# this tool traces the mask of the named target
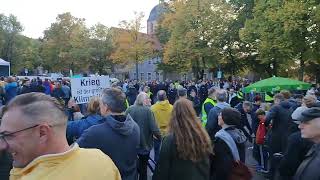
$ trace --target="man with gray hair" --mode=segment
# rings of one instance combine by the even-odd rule
[[[77,141],[80,147],[89,148],[96,148],[102,150],[106,154],[114,161],[120,172],[122,180],[135,180],[137,176],[137,165],[136,161],[137,161],[138,150],[140,142],[140,132],[139,127],[130,115],[125,115],[124,110],[125,112],[126,107],[125,103],[126,99],[125,95],[120,89],[116,88],[110,88],[104,90],[102,94],[102,99],[100,103],[100,108],[101,114],[104,118],[102,123],[98,125],[93,126],[86,130],[84,134]]]
[[[155,119],[160,130],[162,136],[166,136],[167,134],[168,127],[171,116],[171,114],[173,107],[169,102],[167,99],[166,93],[164,90],[160,90],[159,92],[158,90],[157,96],[158,102],[150,107],[155,117]],[[155,157],[155,161],[157,161],[159,157],[159,152],[161,143],[161,139],[155,139],[154,143]]]
[[[76,144],[69,146],[66,139],[66,130],[67,118],[60,103],[54,98],[41,93],[27,93],[16,97],[10,101],[3,115],[0,128],[0,151],[5,150],[11,154],[13,159],[13,168],[10,173],[10,179],[50,179],[54,180],[65,179],[97,179],[101,180],[105,179],[120,180],[121,178],[118,170],[110,158],[99,150],[95,149],[82,149]]]
[[[253,106],[251,102],[247,101],[243,101],[245,102],[240,103],[235,107],[241,114],[241,118],[240,123],[238,128],[242,130],[246,136],[248,140],[252,143],[252,137],[251,135],[253,134],[252,127],[252,120],[250,115],[248,114],[251,113],[252,109]]]
[[[139,180],[147,180],[147,168],[150,152],[153,146],[153,136],[160,140],[161,136],[160,131],[155,121],[154,116],[151,110],[148,106],[150,106],[151,100],[148,96],[148,94],[144,92],[140,92],[136,99],[135,104],[131,106],[126,110],[126,114],[128,115],[129,114],[138,125],[140,129],[140,144],[138,149],[139,163],[138,172],[139,170]]]
[[[186,89],[182,87],[183,88],[179,88],[177,91],[177,94],[179,99],[182,98],[187,98],[187,90]]]
[[[230,104],[226,103],[227,99],[227,93],[226,91],[221,89],[222,90],[218,90],[216,94],[217,103],[210,111],[207,120],[206,129],[211,139],[214,140],[216,132],[218,132],[221,128],[218,124],[218,116],[222,109],[229,107],[231,107]]]

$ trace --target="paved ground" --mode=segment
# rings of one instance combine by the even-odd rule
[[[262,174],[256,173],[255,168],[256,164],[257,166],[257,161],[253,158],[252,153],[252,149],[248,148],[247,148],[246,153],[246,163],[249,168],[253,170],[252,173],[253,171],[253,180],[268,180],[261,175]],[[250,147],[252,145],[247,145],[247,147]]]

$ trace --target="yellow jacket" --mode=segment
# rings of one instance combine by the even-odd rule
[[[157,124],[160,129],[162,135],[166,135],[167,131],[167,128],[170,120],[173,107],[169,102],[170,101],[166,100],[164,101],[160,101],[155,104],[151,106],[151,109],[154,114]]]
[[[10,180],[107,180],[121,180],[120,174],[117,168],[109,157],[99,150],[97,149],[84,149],[80,148],[76,143],[70,150],[64,153],[48,155],[41,156],[35,159],[24,168],[13,168],[10,173]]]

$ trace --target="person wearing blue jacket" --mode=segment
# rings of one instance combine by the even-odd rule
[[[5,85],[5,100],[6,104],[17,95],[18,86],[13,77],[9,77],[7,81],[9,83]]]
[[[102,123],[103,123],[103,118],[100,114],[99,102],[99,98],[98,97],[94,97],[89,100],[87,111],[88,111],[88,115],[81,119],[82,120],[68,121],[67,130],[67,138],[69,142],[73,142],[73,140],[77,139],[82,135],[84,131],[94,125],[96,125]]]

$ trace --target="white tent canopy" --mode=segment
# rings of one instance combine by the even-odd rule
[[[3,66],[10,66],[10,62],[8,62],[0,58],[0,65]]]

